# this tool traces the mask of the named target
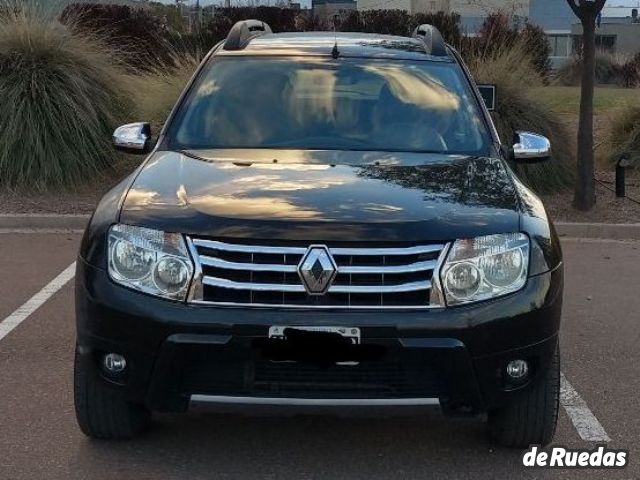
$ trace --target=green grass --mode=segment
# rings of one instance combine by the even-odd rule
[[[578,114],[579,110],[580,96],[580,87],[551,86],[535,88],[531,90],[531,97],[539,100],[545,106],[556,113],[565,114]],[[594,104],[594,114],[598,115],[600,114],[611,113],[631,105],[640,105],[640,89],[630,89],[611,87],[597,87],[595,91]]]

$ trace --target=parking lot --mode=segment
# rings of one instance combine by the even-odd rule
[[[629,467],[619,471],[590,471],[525,469],[521,464],[522,452],[493,447],[487,440],[482,418],[444,419],[437,409],[390,415],[384,412],[305,412],[294,415],[280,410],[197,410],[183,416],[159,416],[149,434],[138,440],[123,442],[89,441],[76,427],[72,397],[72,366],[74,338],[73,282],[71,268],[81,238],[78,232],[2,231],[0,238],[1,271],[0,288],[0,479],[45,479],[284,478],[600,478],[640,478],[639,454],[640,422],[640,378],[637,367],[640,357],[640,242],[564,239],[566,272],[565,305],[561,340],[565,381],[558,429],[554,444],[575,448],[590,448],[610,437],[609,447],[629,449]]]

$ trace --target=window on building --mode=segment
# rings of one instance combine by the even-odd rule
[[[596,50],[602,51],[610,53],[615,53],[616,49],[617,38],[616,35],[596,35]],[[573,53],[579,53],[582,49],[582,35],[573,35]]]
[[[570,35],[566,34],[553,34],[548,36],[548,38],[551,50],[550,57],[568,57],[571,52],[569,47],[570,43]]]
[[[596,48],[600,50],[607,51],[613,53],[615,52],[616,40],[616,35],[596,35]]]

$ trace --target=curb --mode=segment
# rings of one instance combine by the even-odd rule
[[[53,229],[76,230],[84,230],[90,217],[89,215],[42,214],[0,214],[0,228],[7,229]]]
[[[556,222],[555,224],[559,237],[602,239],[623,240],[640,240],[640,223],[628,224],[585,223]]]
[[[89,215],[29,214],[0,214],[0,229],[50,229],[73,230],[84,230],[89,219]],[[556,222],[555,225],[560,237],[603,239],[624,240],[640,240],[640,223],[628,224],[584,223]]]

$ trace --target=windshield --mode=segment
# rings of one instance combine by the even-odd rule
[[[487,136],[483,122],[460,69],[455,63],[424,61],[388,61],[355,59],[283,58],[246,57],[217,59],[203,71],[177,115],[169,132],[171,149],[182,150],[226,148],[281,148],[319,150],[353,150],[481,154],[487,150]]]

